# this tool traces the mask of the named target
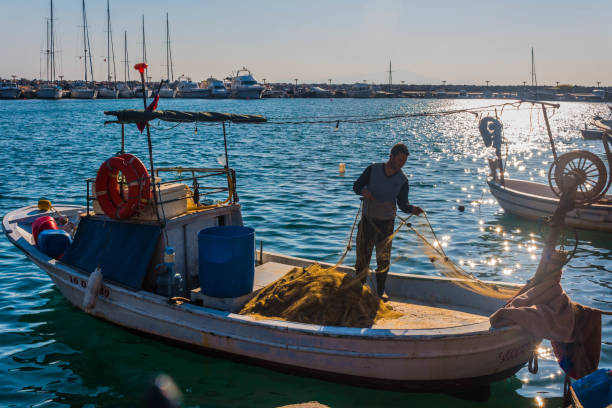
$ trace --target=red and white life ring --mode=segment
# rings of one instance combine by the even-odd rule
[[[127,153],[119,156],[109,158],[100,167],[97,174],[95,186],[97,199],[105,214],[114,219],[126,219],[132,216],[137,210],[141,210],[148,202],[151,197],[150,180],[148,172],[145,166],[137,157]],[[119,172],[123,173],[128,187],[127,192],[127,199],[123,198],[120,190],[120,186],[117,177]]]

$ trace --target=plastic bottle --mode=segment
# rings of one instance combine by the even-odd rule
[[[175,256],[174,251],[172,247],[166,247],[162,263],[156,266],[158,270],[156,278],[156,293],[160,295],[168,297],[172,297],[172,274],[174,263]]]

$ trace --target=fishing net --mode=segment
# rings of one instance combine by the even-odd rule
[[[401,315],[391,309],[365,285],[348,274],[339,271],[334,267],[327,269],[316,263],[306,268],[294,268],[280,279],[267,286],[244,306],[240,313],[297,322],[324,325],[352,327],[371,327],[376,320],[393,318]]]
[[[411,224],[407,223],[406,228],[410,231],[414,232],[420,244],[420,249],[423,253],[440,273],[446,277],[453,279],[452,283],[463,288],[479,294],[485,296],[498,299],[509,299],[517,293],[517,289],[492,283],[481,281],[473,275],[465,270],[448,258],[430,225],[429,232],[424,228],[419,231]],[[430,223],[424,215],[428,224]]]

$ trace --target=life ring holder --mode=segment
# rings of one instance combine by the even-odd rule
[[[151,183],[147,169],[144,165],[137,157],[127,153],[119,156],[112,157],[106,160],[100,167],[97,174],[95,184],[97,200],[105,214],[114,219],[128,219],[138,211],[142,210],[148,202],[151,197],[150,183]],[[127,183],[127,200],[122,197],[117,176],[119,172],[123,173]]]

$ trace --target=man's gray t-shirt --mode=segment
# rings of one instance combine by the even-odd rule
[[[364,200],[363,214],[373,219],[384,220],[390,220],[395,218],[396,212],[396,203],[402,211],[409,213],[412,211],[412,206],[408,202],[408,180],[405,174],[400,170],[391,176],[386,175],[384,169],[385,163],[374,163],[368,167],[354,184],[353,188],[356,194],[360,194],[364,186],[374,196],[374,200]]]

